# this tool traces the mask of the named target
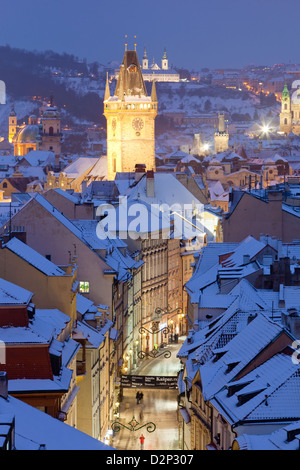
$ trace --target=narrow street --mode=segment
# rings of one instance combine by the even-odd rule
[[[119,432],[115,432],[112,443],[112,446],[120,450],[141,450],[140,435],[145,436],[143,450],[180,450],[180,432],[178,418],[177,401],[178,389],[141,388],[143,389],[131,388],[123,388],[123,399],[119,409],[119,418],[115,419],[121,424]],[[181,367],[180,362],[175,356],[180,348],[184,338],[180,338],[178,344],[171,344],[166,347],[172,354],[170,358],[158,357],[154,359],[144,359],[142,363],[134,372],[135,375],[168,376],[176,376]],[[136,394],[138,390],[143,392],[144,396],[142,402],[137,405]],[[154,423],[156,429],[152,432],[147,431],[146,423]],[[134,419],[137,421],[136,430],[133,431],[129,423]],[[152,430],[154,425],[148,430]]]

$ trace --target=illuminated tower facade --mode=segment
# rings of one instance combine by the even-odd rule
[[[13,104],[11,111],[9,115],[9,130],[8,139],[11,144],[13,141],[13,137],[16,135],[17,131],[17,117]]]
[[[144,82],[135,46],[135,50],[127,50],[127,45],[125,45],[125,51],[114,95],[111,96],[107,77],[104,101],[104,115],[107,121],[107,180],[113,180],[117,172],[134,172],[136,164],[146,164],[146,170],[155,170],[155,118],[157,114],[157,99],[155,82],[152,83],[152,91],[149,97]]]
[[[61,144],[62,140],[61,127],[61,117],[59,112],[56,107],[52,103],[52,99],[50,105],[43,114],[42,119],[42,124],[41,143],[39,147],[40,150],[51,151],[55,153],[55,155],[61,155]]]
[[[229,136],[228,132],[225,127],[225,118],[224,114],[218,114],[218,128],[215,133],[214,135],[215,147],[215,153],[223,152],[228,150],[228,146]]]
[[[285,134],[289,134],[292,130],[292,118],[291,103],[290,94],[286,84],[285,84],[284,88],[282,92],[281,105],[280,122],[280,126],[279,131],[285,133]]]

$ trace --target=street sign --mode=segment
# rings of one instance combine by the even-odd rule
[[[176,389],[177,385],[178,377],[176,376],[148,376],[126,375],[122,375],[121,380],[121,385],[126,388],[153,388]]]

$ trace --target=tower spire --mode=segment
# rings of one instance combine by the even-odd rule
[[[107,71],[106,84],[105,90],[104,101],[106,101],[110,96],[110,91],[108,77],[108,73]]]
[[[152,84],[151,97],[151,101],[153,102],[157,102],[157,95],[156,90],[155,79],[153,79]]]

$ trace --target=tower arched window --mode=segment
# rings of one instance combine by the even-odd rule
[[[54,130],[52,126],[50,126],[49,129],[49,135],[52,136],[53,136],[54,132]]]
[[[287,118],[284,119],[284,124],[287,125]]]
[[[116,158],[113,158],[113,172],[116,173]]]
[[[287,110],[287,103],[285,103],[284,106],[284,110]]]

